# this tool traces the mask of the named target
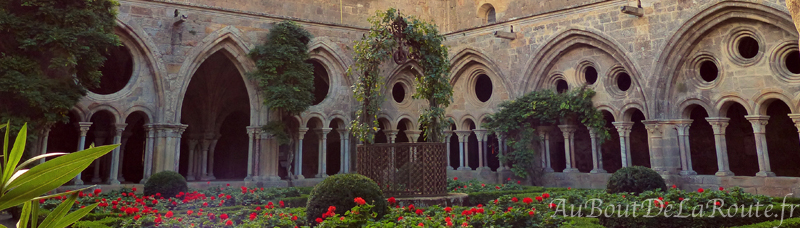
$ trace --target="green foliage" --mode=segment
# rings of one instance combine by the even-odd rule
[[[770,221],[747,225],[741,226],[737,226],[734,228],[772,228],[776,227],[789,228],[800,228],[800,218],[790,218],[792,219]]]
[[[381,92],[384,83],[380,74],[380,65],[385,61],[392,58],[395,51],[402,44],[408,44],[408,53],[412,60],[417,62],[423,75],[416,75],[416,92],[412,98],[428,100],[429,108],[421,112],[420,123],[425,131],[428,142],[442,142],[442,131],[451,124],[445,117],[445,108],[450,104],[453,91],[448,78],[450,66],[448,59],[447,48],[443,43],[445,37],[438,33],[436,26],[411,16],[404,16],[393,8],[383,12],[379,12],[369,19],[371,26],[370,31],[357,41],[354,47],[355,56],[353,65],[347,71],[348,75],[356,75],[356,82],[353,86],[354,97],[361,104],[351,125],[351,129],[355,137],[363,142],[372,143],[375,134],[378,130],[377,114],[380,110],[380,106],[384,98]],[[394,23],[405,25],[401,38],[395,36],[391,30]]]
[[[591,100],[595,93],[592,89],[580,88],[558,94],[550,90],[534,91],[514,100],[504,102],[500,106],[500,111],[488,116],[483,126],[492,133],[501,135],[507,139],[507,143],[511,149],[498,158],[505,163],[512,163],[512,171],[516,175],[523,178],[533,174],[540,173],[537,160],[535,142],[540,140],[536,134],[535,129],[539,126],[550,126],[558,124],[565,124],[564,120],[578,121],[583,125],[596,132],[600,142],[609,137],[608,131],[604,128],[606,123],[601,112],[594,107]]]
[[[607,186],[607,191],[610,193],[617,193],[628,192],[636,194],[639,194],[645,191],[667,190],[664,179],[656,172],[649,168],[641,166],[634,166],[632,167],[625,167],[618,170],[610,177]]]
[[[86,87],[91,88],[98,86],[101,76],[99,69],[106,59],[103,55],[109,48],[121,44],[114,32],[117,2],[113,0],[34,0],[16,1],[2,0],[0,4],[0,108],[0,118],[19,123],[26,121],[35,132],[57,121],[67,121],[66,115],[79,99],[86,94]],[[12,132],[18,132],[20,128],[12,128]]]
[[[335,206],[337,213],[348,211],[357,205],[353,200],[357,197],[362,197],[366,202],[376,206],[374,210],[377,214],[377,218],[380,218],[387,213],[388,208],[387,203],[379,186],[372,180],[362,175],[356,174],[337,174],[327,178],[317,185],[311,193],[306,207],[307,217],[307,221],[314,221],[328,211],[329,206]]]
[[[145,184],[144,189],[144,195],[148,196],[153,195],[159,193],[164,196],[168,196],[172,197],[182,192],[186,192],[188,189],[187,183],[184,177],[180,174],[176,172],[172,171],[163,171],[152,175]]]
[[[127,218],[113,217],[105,217],[105,218],[95,221],[79,221],[72,225],[73,228],[104,228],[119,227],[119,225]]]

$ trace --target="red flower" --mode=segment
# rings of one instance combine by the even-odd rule
[[[568,190],[571,190],[571,187],[568,187]]]
[[[102,191],[101,189],[95,189],[94,192],[95,195],[99,195]]]
[[[704,192],[705,191],[701,188],[700,187],[697,191],[700,193]]]
[[[415,213],[416,213],[416,214],[421,216],[423,212],[421,209],[417,209]]]
[[[550,203],[549,206],[550,208],[555,210],[557,207],[557,205],[553,203]]]
[[[228,215],[226,214],[222,214],[221,213],[220,218],[224,220],[227,219],[228,219]]]
[[[514,203],[518,202],[518,199],[516,197],[512,197],[511,201],[512,199],[512,202],[516,202]]]
[[[213,213],[209,213],[208,218],[209,216],[209,220],[214,220],[215,219],[215,215]]]
[[[676,185],[672,185],[672,188],[675,189],[676,187]]]
[[[445,212],[449,213],[453,210],[452,209],[451,207],[447,207],[443,209],[445,210],[443,211],[447,211]]]
[[[232,226],[233,224],[234,223],[230,220],[227,220],[226,222],[226,226]]]
[[[139,216],[138,214],[134,216],[134,220],[138,220],[140,218],[140,214]]]
[[[395,204],[396,203],[396,199],[394,197],[390,197],[387,201],[391,204]]]
[[[354,202],[358,204],[359,205],[364,205],[366,203],[364,199],[360,197],[356,197],[354,200]]]
[[[546,199],[550,197],[550,194],[548,193],[543,193],[542,196],[545,200]]]
[[[531,198],[527,197],[523,199],[523,202],[527,204],[533,203],[532,202],[533,200]]]
[[[543,198],[540,196],[538,196],[534,198],[539,202],[542,202]]]
[[[414,209],[414,205],[412,204],[410,204],[408,208],[409,208],[410,211]]]
[[[403,219],[403,218],[402,216],[398,217],[397,221],[398,220],[399,221]]]
[[[318,223],[322,223],[323,222],[322,218],[316,218],[315,222],[316,221]]]
[[[132,189],[133,192],[136,192],[137,189],[134,187]]]
[[[206,202],[205,202],[201,205],[204,207],[208,207],[208,203]]]
[[[720,206],[722,204],[718,201],[716,201],[715,204],[716,206]]]
[[[296,221],[298,219],[297,216],[293,216],[291,219],[292,221]]]
[[[521,184],[521,182],[519,181],[517,181],[517,184]]]
[[[188,210],[187,213],[187,215],[190,215],[194,212],[192,210]]]
[[[161,217],[156,217],[158,218],[155,218],[154,222],[157,223],[163,222],[162,221]]]
[[[229,182],[228,184],[227,182],[226,186],[230,186]]]
[[[418,226],[420,227],[424,227],[424,224],[423,223],[419,223]]]
[[[498,199],[495,199],[494,202],[494,204],[498,204]]]
[[[344,217],[340,217],[340,221],[344,221],[346,219]]]
[[[462,227],[468,227],[468,223],[466,222],[465,221],[462,225]]]
[[[530,211],[528,212],[529,216],[534,216],[534,211]]]
[[[495,188],[499,190],[501,188],[499,186],[495,186],[497,187]]]
[[[334,213],[336,209],[335,206],[329,206],[328,211],[330,213]]]
[[[482,204],[478,204],[477,206],[478,208],[482,208],[484,206]]]
[[[454,177],[453,180],[457,181],[459,179],[456,177]]]
[[[451,227],[449,226],[453,226],[453,223],[450,221],[446,221],[446,226]]]
[[[719,187],[719,190],[722,191],[725,189],[723,187]]]
[[[683,197],[678,197],[678,201],[683,201]]]
[[[284,207],[284,203],[281,199],[281,201],[279,201],[279,205],[282,209]]]
[[[169,218],[173,217],[173,212],[169,211],[165,214],[165,217]]]
[[[254,213],[251,213],[249,218],[252,222],[257,216],[257,215],[254,211]]]

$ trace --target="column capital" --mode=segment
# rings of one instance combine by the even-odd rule
[[[310,128],[300,127],[302,128],[298,128],[298,140],[303,140],[304,138],[304,136],[309,129]]]
[[[418,142],[418,140],[422,132],[423,131],[417,130],[406,130],[405,133],[409,139],[412,143]]]
[[[330,128],[323,128],[319,129],[315,129],[315,133],[316,133],[322,138],[327,138],[327,134],[331,132],[334,129]]]
[[[792,120],[797,128],[798,128],[798,132],[800,133],[800,114],[788,114],[788,115]]]
[[[647,121],[642,121],[642,122],[645,126],[646,130],[647,130],[651,137],[661,137],[662,132],[663,132],[661,127],[662,125],[661,121],[657,120],[651,120]]]
[[[558,128],[564,133],[573,133],[577,130],[577,126],[575,125],[558,125]]]
[[[180,137],[185,131],[188,127],[188,125],[184,124],[179,124],[177,125],[176,126],[176,132],[178,137]]]
[[[399,130],[383,130],[383,132],[387,135],[395,135],[399,133]]]
[[[471,130],[457,130],[453,132],[462,140],[466,140],[464,139],[469,136],[472,132]]]
[[[473,129],[475,130],[471,130],[476,134],[478,140],[481,141],[485,141],[485,138],[487,135],[488,130],[484,129]]]
[[[257,134],[261,132],[261,127],[259,126],[247,126],[246,129],[247,129],[247,133],[252,136],[253,134]]]
[[[629,133],[631,130],[634,123],[632,122],[611,122],[620,133],[624,132]]]
[[[80,135],[85,137],[90,128],[93,123],[94,122],[79,122],[78,124],[80,132]]]
[[[729,125],[730,118],[724,117],[708,117],[704,119],[706,119],[712,127],[713,131],[715,135],[724,135],[726,127]]]
[[[750,121],[753,128],[754,133],[759,134],[764,134],[765,132],[765,127],[768,123],[769,117],[771,116],[763,115],[746,115],[745,118],[749,121]]]
[[[118,124],[114,124],[115,128],[117,134],[121,136],[121,133],[124,131],[128,124],[126,123],[116,123]]]

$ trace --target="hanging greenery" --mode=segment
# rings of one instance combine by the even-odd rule
[[[298,24],[292,21],[284,21],[277,24],[270,30],[265,43],[254,48],[248,55],[256,62],[256,70],[249,75],[259,81],[259,86],[264,98],[264,105],[277,112],[281,119],[274,119],[265,125],[264,130],[274,136],[281,145],[289,142],[289,136],[282,120],[288,116],[298,115],[312,105],[314,100],[313,67],[311,63],[306,62],[309,58],[307,45],[313,36]]]
[[[354,120],[351,125],[351,131],[361,142],[372,143],[375,134],[378,130],[377,116],[383,99],[382,89],[383,79],[380,75],[380,65],[390,57],[398,64],[402,64],[408,61],[415,61],[421,68],[422,75],[416,75],[416,92],[413,96],[414,99],[424,99],[428,101],[429,107],[422,111],[419,121],[426,133],[427,141],[434,142],[442,141],[442,132],[450,123],[445,116],[445,108],[449,106],[453,92],[449,80],[448,74],[450,69],[447,53],[447,48],[443,43],[445,37],[438,32],[436,26],[411,16],[404,16],[393,8],[383,12],[378,12],[376,16],[370,18],[371,30],[355,43],[355,63],[347,71],[348,75],[356,75],[356,81],[353,88],[355,99],[361,103]]]
[[[540,173],[537,160],[538,156],[534,146],[536,141],[540,140],[536,134],[535,129],[539,126],[550,126],[563,123],[569,119],[577,121],[588,128],[595,130],[600,143],[610,136],[605,126],[606,122],[601,112],[593,106],[591,99],[596,93],[590,89],[582,88],[567,91],[559,94],[549,90],[531,92],[520,98],[502,103],[499,112],[488,116],[483,126],[492,133],[505,137],[510,150],[498,158],[504,163],[513,163],[512,172],[516,175],[523,178]]]

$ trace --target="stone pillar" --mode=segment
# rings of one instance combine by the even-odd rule
[[[203,135],[203,138],[201,144],[201,160],[200,175],[199,175],[201,180],[210,180],[209,175],[208,169],[209,161],[214,158],[209,158],[209,151],[212,144],[215,140],[215,134],[208,132]]]
[[[453,132],[448,130],[449,131],[444,131],[445,141],[446,144],[447,170],[454,170],[453,166],[451,164],[451,160],[450,162],[451,157],[450,152],[451,154],[450,142],[451,144],[451,139]]]
[[[214,133],[213,138],[209,147],[209,151],[208,172],[208,176],[205,178],[208,180],[214,180],[216,179],[214,175],[214,166],[215,148],[218,141],[222,134]]]
[[[326,174],[327,168],[327,134],[333,129],[329,128],[323,128],[321,129],[317,129],[316,133],[319,135],[319,139],[320,145],[319,155],[318,159],[319,161],[317,178],[324,178],[329,176]]]
[[[304,136],[309,129],[307,128],[299,128],[298,133],[298,146],[297,153],[295,157],[295,178],[298,179],[305,179],[305,178],[302,174],[302,167],[303,145],[303,140]]]
[[[48,128],[43,129],[43,134],[42,145],[40,154],[43,155],[47,153],[47,149],[48,145],[49,134],[51,130],[52,129],[48,127]],[[44,163],[47,160],[43,158],[44,159],[39,159],[37,163],[40,164]]]
[[[250,126],[246,127],[246,128],[248,136],[248,148],[247,169],[247,174],[244,180],[247,181],[253,181],[253,176],[254,150],[253,145],[254,147],[254,140],[255,134],[257,127]]]
[[[602,158],[603,160],[602,155],[601,146],[597,139],[597,132],[592,128],[588,128],[591,142],[592,153],[593,163],[593,169],[589,172],[592,173],[607,173],[607,171],[603,169]]]
[[[408,138],[410,143],[415,143],[419,141],[419,137],[421,136],[422,131],[418,130],[406,130],[405,133]]]
[[[577,129],[575,125],[558,125],[562,132],[564,138],[566,165],[566,167],[563,172],[566,173],[575,172],[579,172],[576,166],[574,146],[574,134]]]
[[[691,150],[689,138],[689,131],[691,124],[694,121],[691,119],[681,119],[675,121],[674,127],[677,131],[678,135],[678,140],[681,162],[681,168],[680,175],[684,176],[693,175],[698,175],[694,170],[693,172],[691,157]],[[721,151],[717,150],[718,165],[721,165],[720,152]],[[715,142],[717,137],[717,131],[715,131]],[[722,136],[724,142],[724,129]],[[727,124],[727,119],[724,123]]]
[[[190,136],[189,141],[189,151],[187,151],[189,155],[188,165],[187,170],[187,175],[186,180],[189,181],[194,181],[195,179],[194,175],[195,165],[195,154],[198,143],[200,143],[197,135],[194,134]]]
[[[800,135],[800,114],[788,114],[788,115],[793,121],[795,125],[798,130],[798,134]]]
[[[458,130],[460,131],[455,131],[459,139],[459,150],[460,154],[459,161],[460,165],[458,169],[459,170],[472,170],[471,167],[468,167],[468,157],[467,152],[465,149],[467,140],[469,135],[470,135],[471,131],[467,130]]]
[[[632,122],[612,122],[619,134],[620,140],[620,148],[622,164],[622,167],[628,167],[632,166],[632,162],[630,148],[630,134],[633,124]]]
[[[346,149],[346,138],[348,137],[346,129],[337,129],[338,135],[339,133],[340,143],[340,168],[337,174],[341,174],[345,173],[346,159],[348,157]]]
[[[94,160],[94,171],[93,176],[91,180],[92,183],[100,183],[103,181],[100,177],[100,160],[104,157],[100,157],[100,158]],[[97,131],[94,133],[95,137],[95,147],[103,145],[108,134],[108,132],[102,131]]]
[[[152,124],[146,124],[144,127],[147,135],[145,147],[145,151],[144,166],[143,177],[140,182],[140,184],[144,184],[148,180],[152,173],[153,161],[154,140],[155,136],[155,132],[154,128]]]
[[[383,130],[388,139],[389,143],[395,143],[396,138],[398,133],[399,133],[399,130]]]
[[[119,169],[120,161],[120,148],[123,146],[121,145],[113,150],[112,155],[112,162],[110,167],[109,184],[116,185],[120,184],[120,182],[117,178]],[[114,137],[114,144],[120,144],[122,135],[127,125],[128,124],[115,124],[116,133]]]
[[[727,151],[727,145],[725,132],[727,126],[730,119],[723,117],[707,117],[706,119],[712,127],[714,133],[715,139],[715,147],[717,152],[716,154],[718,166],[718,172],[714,175],[721,176],[734,176],[734,174],[730,171],[729,166]],[[690,151],[686,152],[690,154]]]
[[[485,152],[484,148],[485,138],[487,131],[488,130],[478,129],[474,129],[473,131],[476,135],[476,137],[478,141],[478,151],[479,165],[477,169],[478,170],[486,169],[487,168],[485,162]]]
[[[79,145],[76,151],[81,151],[85,149],[85,142],[87,133],[89,130],[92,124],[92,122],[80,122],[78,123],[80,131]],[[82,174],[78,173],[74,180],[74,184],[77,185],[83,185],[84,183],[82,179]]]
[[[156,167],[154,172],[165,171],[172,171],[179,172],[181,136],[188,126],[184,124],[156,124],[155,126],[158,131],[157,137],[159,142],[157,145],[159,145],[154,155]]]
[[[263,129],[259,126],[255,126],[254,143],[253,148],[254,146],[253,161],[253,181],[257,181],[261,180],[260,170],[261,168],[260,158],[261,152],[262,130]]]
[[[504,144],[505,140],[505,138],[504,136],[500,134],[501,135],[497,135],[498,143],[498,153],[501,157],[502,156],[505,150]],[[501,161],[498,168],[498,171],[506,170],[510,170],[510,167],[509,167]]]
[[[550,136],[549,134],[553,128],[552,126],[537,126],[536,130],[538,134],[541,139],[540,148],[541,153],[542,165],[544,172],[554,172],[551,165],[550,150]]]
[[[120,150],[119,164],[118,171],[118,175],[117,179],[121,182],[125,182],[124,175],[123,177],[122,170],[124,170],[124,163],[125,165],[124,158],[125,147],[127,144],[127,142],[132,133],[131,131],[124,131],[122,134],[121,145],[119,146]]]
[[[664,159],[662,145],[662,137],[663,131],[661,122],[658,120],[650,120],[648,121],[642,121],[648,133],[648,137],[649,153],[651,165],[652,169],[662,174],[669,174],[668,170],[664,167]]]
[[[766,139],[765,134],[766,126],[768,122],[769,116],[763,115],[749,115],[744,117],[750,121],[753,128],[758,158],[759,168],[760,172],[756,173],[756,176],[768,177],[775,176],[774,172],[771,172],[770,163]]]

